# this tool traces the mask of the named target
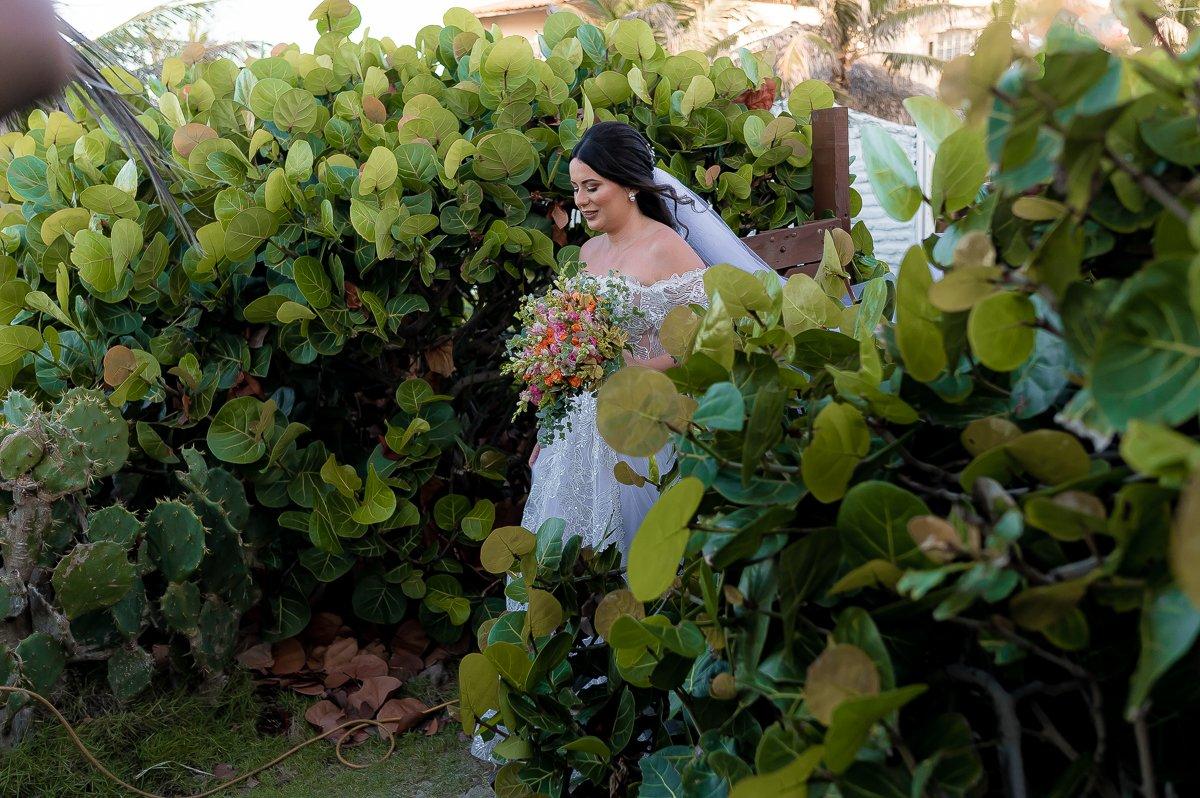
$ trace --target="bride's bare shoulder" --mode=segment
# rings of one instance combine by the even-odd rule
[[[648,262],[653,265],[652,271],[655,279],[664,279],[701,268],[705,265],[703,261],[680,234],[666,225],[660,223],[651,238],[645,251]]]

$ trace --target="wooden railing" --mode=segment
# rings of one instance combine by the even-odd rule
[[[812,118],[814,220],[797,226],[764,232],[744,238],[745,243],[777,271],[786,276],[798,272],[814,274],[821,258],[825,231],[838,227],[850,232],[848,111],[843,106],[815,111]],[[828,219],[828,212],[833,212],[833,217]]]

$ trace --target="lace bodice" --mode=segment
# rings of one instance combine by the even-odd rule
[[[667,353],[662,346],[659,334],[664,319],[673,308],[691,304],[708,305],[703,280],[704,267],[677,274],[650,284],[644,284],[631,277],[614,272],[609,275],[611,279],[620,279],[629,287],[633,303],[642,311],[641,316],[635,319],[630,330],[630,339],[633,343],[634,355],[639,358],[653,358]]]

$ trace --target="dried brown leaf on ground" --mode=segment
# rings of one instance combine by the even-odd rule
[[[267,670],[274,664],[274,658],[272,654],[272,645],[268,643],[262,643],[251,647],[240,653],[234,658],[241,667],[253,670]]]
[[[297,640],[293,638],[275,644],[273,648],[273,664],[270,669],[273,674],[282,676],[299,672],[306,665],[306,655],[303,645]]]

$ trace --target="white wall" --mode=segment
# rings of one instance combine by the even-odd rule
[[[902,125],[851,109],[849,113],[849,144],[851,160],[850,171],[856,178],[852,186],[862,197],[863,202],[861,211],[854,221],[863,221],[873,236],[876,257],[887,262],[895,270],[908,247],[919,242],[932,231],[932,220],[928,207],[924,205],[915,217],[907,222],[897,222],[887,215],[877,201],[868,178],[862,153],[861,132],[864,125],[875,124],[883,128],[901,147],[914,165],[923,186],[927,193],[931,159],[914,126]]]

